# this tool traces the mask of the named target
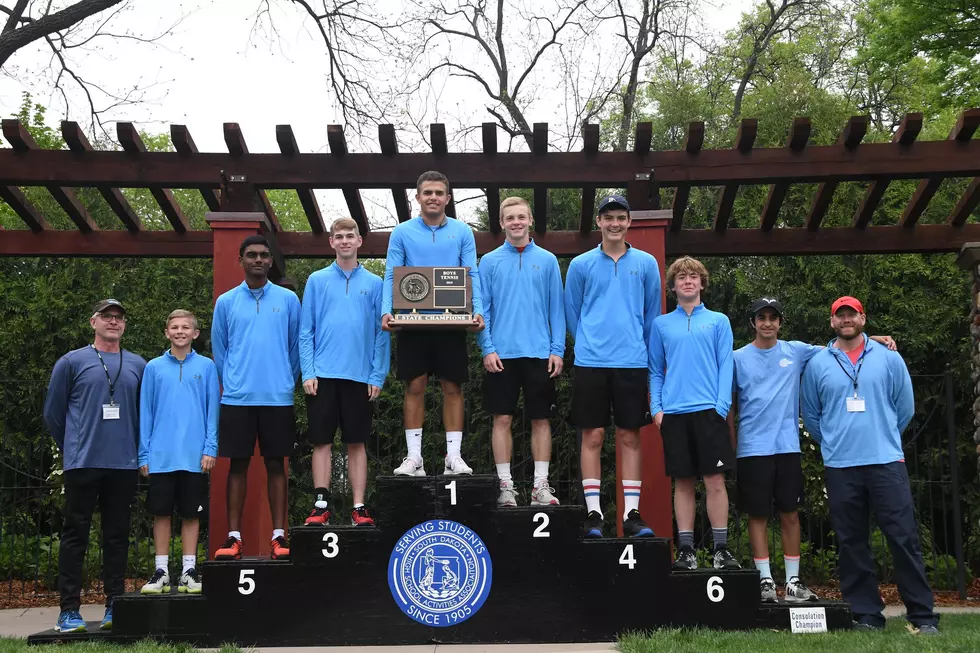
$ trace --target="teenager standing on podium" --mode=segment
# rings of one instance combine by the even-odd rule
[[[275,560],[289,558],[289,549],[285,535],[287,504],[287,479],[283,463],[293,450],[295,436],[294,391],[300,372],[299,351],[300,303],[295,293],[267,280],[273,257],[265,237],[254,235],[243,240],[240,249],[240,262],[246,276],[243,283],[219,296],[214,307],[212,331],[212,352],[222,386],[218,450],[219,457],[231,458],[227,482],[228,540],[215,553],[215,559],[238,559],[243,553],[241,529],[247,486],[247,473],[257,438],[267,473],[268,497],[272,519],[271,556]]]
[[[630,246],[626,239],[631,220],[629,204],[623,196],[608,196],[600,202],[596,219],[602,238],[600,246],[573,259],[566,275],[565,302],[566,325],[575,340],[572,421],[582,430],[581,465],[584,492],[588,513],[585,525],[585,537],[602,537],[603,517],[600,500],[601,452],[606,427],[610,425],[610,407],[616,429],[616,446],[622,453],[623,492],[625,505],[623,531],[626,536],[653,537],[653,531],[642,519],[638,509],[641,489],[642,466],[640,428],[649,424],[647,369],[648,364],[647,343],[654,320],[661,312],[661,283],[658,263],[652,255]]]
[[[304,290],[299,346],[304,391],[307,396],[310,441],[314,444],[312,463],[315,491],[314,507],[305,524],[327,524],[331,514],[328,501],[332,462],[332,445],[338,426],[348,453],[349,475],[353,492],[354,508],[351,514],[351,523],[356,526],[374,526],[374,521],[364,504],[367,478],[367,459],[365,443],[372,429],[373,403],[379,396],[390,366],[390,334],[381,329],[382,279],[360,265],[357,256],[362,240],[356,222],[348,217],[333,221],[330,230],[330,243],[336,253],[336,261],[327,267],[311,274]]]
[[[516,495],[510,469],[512,456],[512,419],[523,387],[525,415],[532,422],[531,446],[534,470],[530,505],[555,505],[559,503],[548,483],[548,471],[551,454],[551,430],[549,421],[556,409],[555,379],[562,373],[565,344],[565,322],[561,273],[557,258],[530,239],[531,211],[527,201],[519,197],[508,197],[500,204],[500,223],[505,233],[505,243],[483,257],[480,263],[486,327],[478,336],[486,374],[483,387],[485,410],[493,416],[492,446],[499,482],[498,506],[517,506]]]
[[[396,377],[405,382],[404,421],[408,454],[394,471],[394,475],[425,476],[422,455],[422,429],[424,421],[424,395],[429,373],[440,379],[443,396],[443,420],[446,433],[447,454],[444,463],[444,473],[448,475],[473,474],[460,454],[464,416],[462,385],[468,378],[467,332],[463,329],[445,330],[407,329],[396,333]],[[395,227],[391,233],[387,252],[381,327],[388,332],[392,314],[394,268],[401,266],[426,266],[469,267],[472,294],[472,308],[475,320],[472,330],[481,330],[484,326],[483,311],[475,241],[472,228],[463,222],[447,216],[445,212],[451,197],[448,179],[441,172],[427,171],[418,178],[416,199],[420,205],[420,215]]]

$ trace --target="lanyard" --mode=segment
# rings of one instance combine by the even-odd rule
[[[119,367],[115,379],[111,379],[108,369],[105,362],[97,348],[93,344],[93,349],[95,350],[104,370],[109,387],[110,405],[114,405],[114,390],[120,376],[123,364],[123,357],[122,350],[120,347],[120,356]]]
[[[863,365],[863,360],[867,350],[865,349],[862,353],[857,368],[853,377],[850,374],[840,361],[839,357],[835,355],[834,359],[845,374],[852,382],[855,399],[858,397],[858,380],[861,369]]]

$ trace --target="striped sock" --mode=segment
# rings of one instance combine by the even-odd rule
[[[693,550],[694,546],[694,535],[693,531],[684,531],[678,530],[678,544],[679,548],[687,548]]]
[[[727,547],[728,534],[727,527],[717,528],[712,527],[712,535],[714,547],[716,549],[723,547]]]
[[[624,515],[628,515],[631,510],[638,510],[641,490],[641,481],[635,480],[622,480],[624,499]]]
[[[586,505],[589,512],[596,512],[602,515],[600,507],[600,479],[584,479],[582,480]]]
[[[787,582],[794,577],[799,577],[800,561],[800,556],[784,556],[785,570],[785,574]]]
[[[760,571],[760,577],[764,579],[765,578],[772,578],[771,574],[770,563],[770,559],[768,557],[761,559],[755,558],[753,559],[755,567]]]

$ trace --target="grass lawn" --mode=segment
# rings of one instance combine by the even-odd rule
[[[980,614],[945,614],[940,618],[940,636],[922,637],[910,633],[906,628],[907,621],[903,618],[890,619],[884,632],[873,633],[843,632],[795,635],[787,631],[720,632],[716,631],[673,629],[641,634],[631,634],[620,638],[619,646],[621,653],[798,653],[802,651],[809,653],[904,653],[909,652],[980,653]]]

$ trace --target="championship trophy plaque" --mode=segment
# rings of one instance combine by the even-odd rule
[[[474,316],[472,310],[472,289],[467,267],[437,267],[403,266],[394,268],[393,277],[392,318],[389,324],[391,328],[406,329],[466,329],[474,326]]]

